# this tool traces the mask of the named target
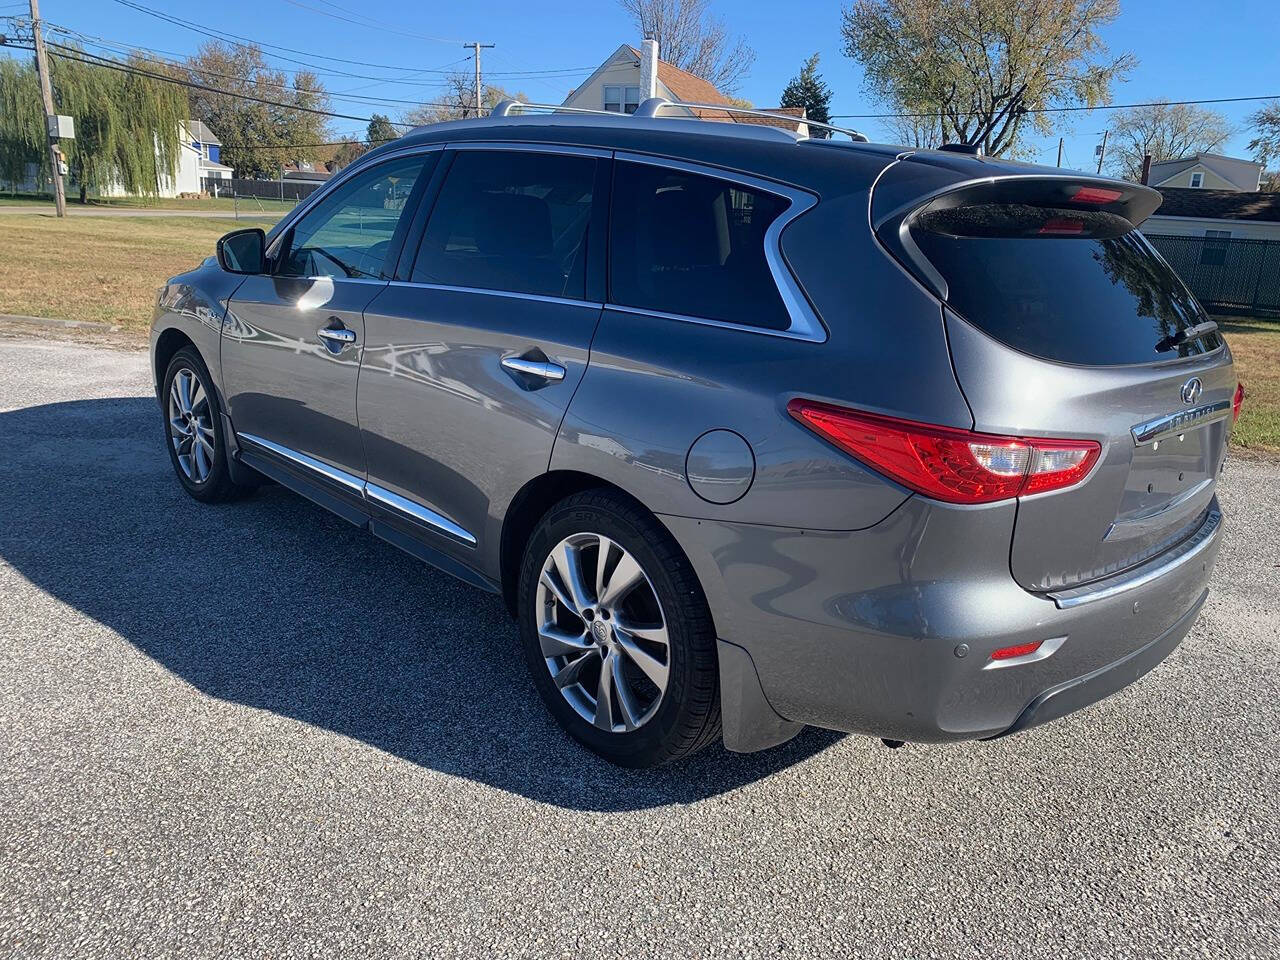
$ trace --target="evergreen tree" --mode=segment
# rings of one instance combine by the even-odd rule
[[[791,79],[782,93],[780,104],[785,107],[805,107],[807,118],[822,123],[830,123],[829,105],[833,92],[816,71],[820,54],[815,53],[805,61],[799,75]],[[812,133],[819,138],[829,136],[829,131],[816,130]]]
[[[367,128],[367,144],[369,148],[373,148],[395,139],[400,136],[387,115],[375,113],[371,118]]]

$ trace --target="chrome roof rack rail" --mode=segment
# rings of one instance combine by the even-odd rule
[[[623,118],[627,115],[611,111],[574,107],[557,104],[536,103],[510,99],[503,99],[490,112],[489,117],[501,117],[512,116],[527,110],[547,110],[579,114],[600,115],[618,118]]]
[[[868,137],[856,130],[793,116],[776,111],[760,110],[723,104],[671,101],[661,97],[653,97],[643,101],[633,115],[640,118],[659,118],[663,110],[670,108],[677,109],[712,110],[730,114],[739,114],[786,121],[845,135],[856,142],[869,142]],[[626,120],[627,115],[618,112],[552,104],[536,103],[507,99],[497,104],[490,113],[490,117],[505,117],[531,110],[541,110],[603,116]]]
[[[644,117],[658,117],[665,108],[681,108],[714,110],[731,114],[741,114],[782,120],[843,134],[858,142],[869,142],[869,137],[856,130],[789,115],[776,111],[743,108],[732,105],[675,101],[671,101],[661,97],[648,98],[640,104],[634,115]]]

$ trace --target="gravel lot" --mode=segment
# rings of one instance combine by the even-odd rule
[[[195,504],[171,477],[142,352],[0,338],[0,954],[26,957],[603,956],[1280,957],[1280,533],[1280,465],[1233,462],[1221,490],[1229,525],[1213,593],[1190,637],[1169,661],[1136,686],[1069,719],[996,743],[886,750],[875,741],[811,731],[779,750],[743,757],[711,749],[685,765],[647,774],[615,770],[575,747],[551,725],[524,674],[513,629],[498,601],[419,564],[277,487],[227,508]]]

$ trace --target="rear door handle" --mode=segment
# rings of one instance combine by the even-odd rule
[[[527,375],[553,382],[562,381],[566,374],[566,367],[553,362],[533,360],[517,357],[504,357],[501,361],[501,365],[506,370]]]

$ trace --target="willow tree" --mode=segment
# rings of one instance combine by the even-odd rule
[[[129,65],[135,72],[109,68],[54,54],[50,58],[50,75],[56,111],[73,117],[76,137],[60,144],[83,203],[91,191],[120,190],[129,194],[154,196],[176,175],[181,151],[182,127],[190,117],[183,87],[159,78],[167,75],[165,66],[135,55],[129,58]],[[34,63],[0,60],[0,175],[11,181],[25,181],[29,165],[34,164],[42,181],[52,176],[46,144],[43,113]]]

